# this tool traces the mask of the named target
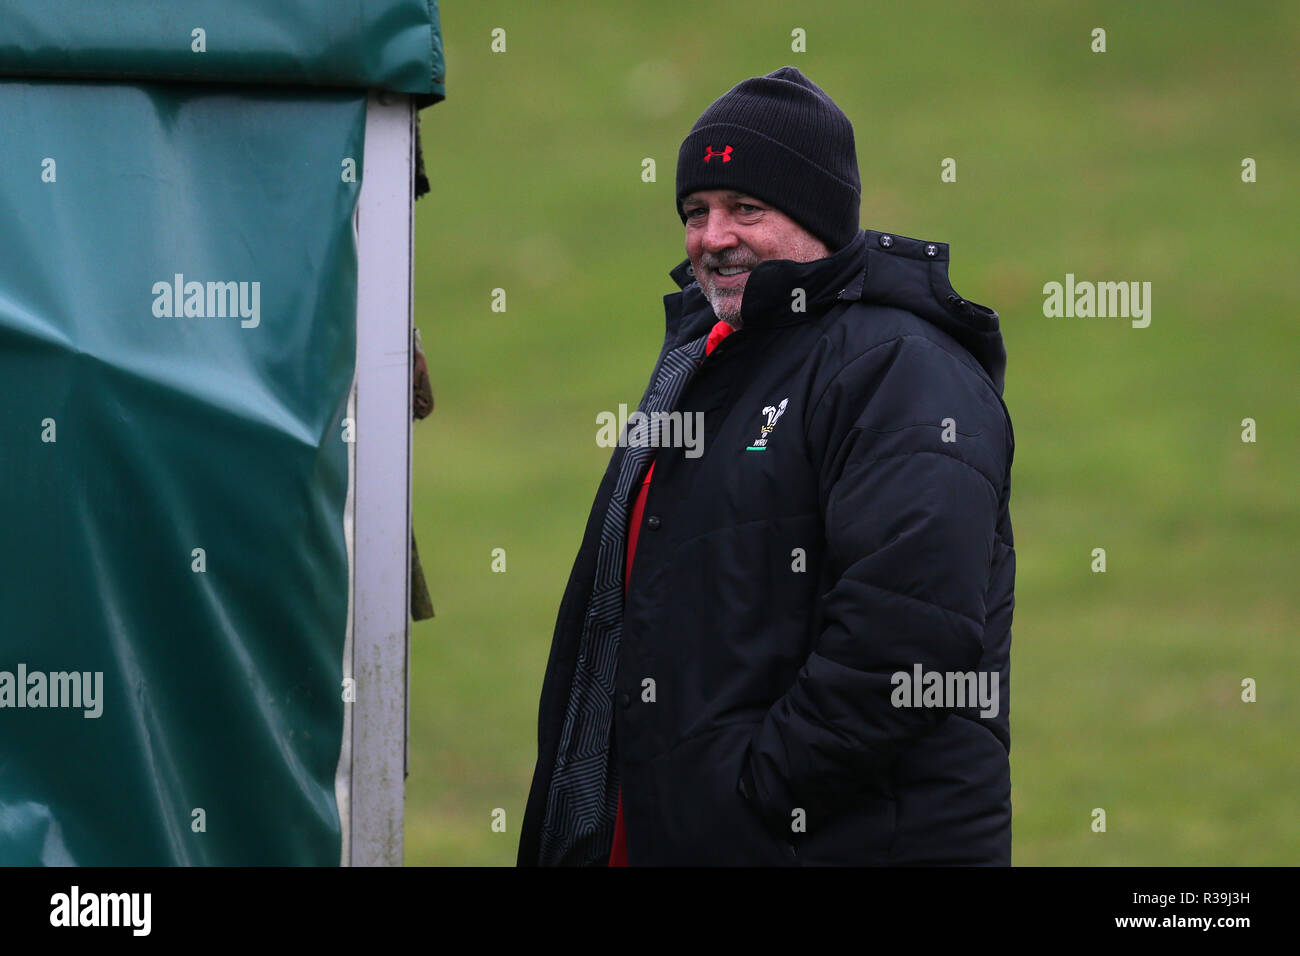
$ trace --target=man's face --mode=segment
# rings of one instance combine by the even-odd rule
[[[811,261],[831,255],[825,244],[770,204],[736,191],[718,189],[693,192],[683,202],[686,250],[699,285],[711,304],[716,317],[739,329],[742,297],[751,270],[761,262],[772,259],[785,259],[800,262]],[[725,275],[736,268],[743,270],[734,275]]]

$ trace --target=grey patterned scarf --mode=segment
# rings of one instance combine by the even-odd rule
[[[618,769],[610,757],[614,686],[624,602],[623,585],[628,519],[631,504],[658,444],[658,436],[650,436],[650,424],[663,421],[654,412],[672,412],[706,350],[707,333],[673,350],[664,357],[652,387],[639,408],[647,417],[626,436],[625,452],[602,527],[592,592],[586,611],[578,657],[548,793],[539,860],[541,865],[605,865],[611,852],[619,792]]]

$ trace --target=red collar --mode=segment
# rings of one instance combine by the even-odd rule
[[[706,341],[706,355],[710,354],[719,343],[728,335],[735,331],[734,327],[725,321],[719,320],[712,328]]]

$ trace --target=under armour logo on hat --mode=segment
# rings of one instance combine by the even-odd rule
[[[722,151],[717,153],[712,146],[706,146],[706,152],[703,158],[703,162],[709,162],[711,158],[720,157],[724,163],[730,162],[733,149],[732,145],[726,145]]]

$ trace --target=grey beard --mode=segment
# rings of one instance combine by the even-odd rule
[[[742,295],[715,294],[709,297],[710,303],[717,318],[726,322],[738,331],[742,323],[741,313]]]

